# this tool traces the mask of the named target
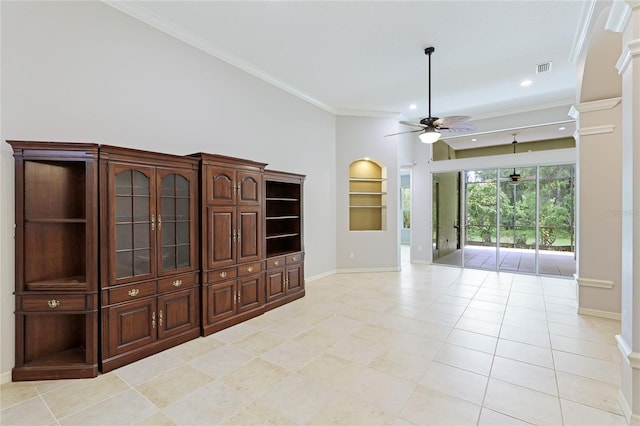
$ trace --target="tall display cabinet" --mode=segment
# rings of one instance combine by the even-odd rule
[[[202,324],[203,334],[207,335],[245,320],[264,312],[264,275],[262,267],[262,175],[266,164],[230,157],[207,154],[194,154],[201,162],[201,235],[202,283]]]
[[[97,205],[98,175],[97,171],[98,145],[81,143],[59,143],[7,141],[13,147],[15,162],[15,285],[16,359],[12,374],[13,381],[95,377],[98,373],[98,212]]]
[[[199,311],[198,226],[197,208],[198,161],[190,158],[102,145],[100,149],[101,263],[102,372],[107,371],[192,339],[200,335]]]

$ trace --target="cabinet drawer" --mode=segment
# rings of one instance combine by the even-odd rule
[[[261,264],[260,262],[256,262],[254,263],[244,264],[238,266],[238,276],[242,276],[257,273],[261,271],[262,269]]]
[[[176,290],[189,288],[194,286],[197,282],[196,274],[184,274],[186,275],[175,276],[170,278],[166,278],[158,281],[158,293],[164,293],[174,291]]]
[[[289,264],[293,263],[300,262],[303,260],[303,253],[294,253],[296,254],[287,255],[286,258],[286,263]]]
[[[206,279],[206,283],[214,283],[230,279],[233,279],[237,277],[237,267],[229,267],[227,268],[215,270],[208,273]]]
[[[140,299],[144,297],[156,295],[156,281],[148,281],[148,282],[133,284],[120,287],[109,290],[109,304],[114,304],[122,302]]]
[[[266,263],[267,265],[267,269],[271,269],[281,267],[285,265],[285,258],[286,257],[282,256],[280,257],[276,257],[267,259]]]
[[[49,295],[29,296],[24,296],[20,297],[22,310],[26,311],[35,312],[49,311],[53,312],[62,311],[79,311],[86,310],[86,300],[85,295],[72,295],[50,294]]]

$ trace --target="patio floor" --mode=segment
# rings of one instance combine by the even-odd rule
[[[539,250],[539,274],[571,277],[575,274],[576,264],[573,252],[563,252]],[[499,270],[506,271],[528,273],[535,273],[535,251],[523,249],[500,248]],[[496,271],[496,247],[464,246],[464,267],[469,268]],[[437,264],[461,266],[462,250],[458,250],[433,261]]]

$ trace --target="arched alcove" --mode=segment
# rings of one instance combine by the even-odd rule
[[[354,160],[349,166],[349,231],[363,231],[382,230],[386,229],[387,185],[387,168],[381,162],[368,158]]]

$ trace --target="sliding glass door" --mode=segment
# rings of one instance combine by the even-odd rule
[[[572,276],[575,272],[575,209],[574,205],[575,175],[575,165],[564,165],[495,169],[486,169],[434,174],[433,201],[433,220],[434,262],[479,269],[549,275]],[[459,186],[453,186],[454,179]],[[449,207],[443,208],[443,201]],[[449,185],[443,186],[443,180]],[[450,241],[456,241],[455,247]]]

